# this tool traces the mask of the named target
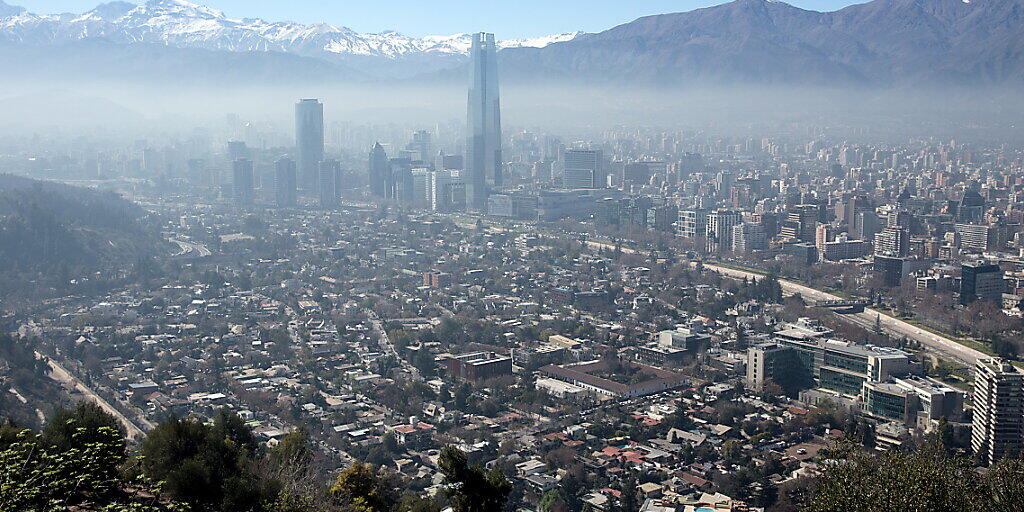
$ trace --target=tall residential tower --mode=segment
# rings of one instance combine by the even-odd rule
[[[1006,456],[1019,455],[1024,449],[1024,374],[1008,361],[997,359],[981,359],[976,363],[972,399],[974,407],[971,445],[974,452],[983,463],[992,464]]]
[[[488,186],[501,187],[503,180],[499,95],[496,54],[496,45],[493,33],[477,33],[473,37],[470,55],[472,59],[472,73],[468,99],[468,118],[467,122],[468,140],[467,148],[468,172],[467,195],[469,210],[484,211],[487,204]]]

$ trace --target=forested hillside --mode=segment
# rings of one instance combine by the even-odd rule
[[[33,180],[12,175],[0,175],[0,296],[15,292],[28,293],[32,296],[46,295],[47,290],[65,290],[86,278],[97,279],[96,272],[130,270],[139,262],[159,254],[165,247],[144,210],[114,193]]]

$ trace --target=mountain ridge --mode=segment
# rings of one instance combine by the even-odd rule
[[[273,52],[320,59],[354,68],[364,73],[388,75],[402,67],[385,62],[407,63],[414,72],[457,65],[467,57],[472,34],[464,33],[441,36],[412,37],[393,31],[374,33],[358,33],[344,26],[321,23],[304,24],[288,21],[267,21],[260,18],[232,18],[219,10],[181,0],[150,0],[140,5],[117,1],[102,4],[82,14],[37,14],[0,2],[0,42],[27,45],[54,45],[93,39],[102,39],[121,44],[161,44],[172,47],[234,52]],[[551,42],[569,40],[577,36],[578,31],[532,38],[504,40],[498,44],[502,47],[543,46]],[[368,65],[368,58],[380,61],[377,66]]]
[[[1024,0],[876,0],[825,12],[806,10],[778,0],[734,0],[728,3],[684,12],[645,16],[596,33],[574,32],[524,40],[509,40],[499,43],[502,80],[507,84],[551,81],[665,87],[720,85],[913,87],[918,86],[1018,86],[1024,78]],[[391,31],[363,35],[345,27],[319,23],[270,22],[259,18],[230,18],[220,11],[182,0],[150,0],[141,6],[115,0],[82,14],[38,15],[0,2],[0,65],[31,70],[33,62],[76,63],[75,69],[85,73],[90,66],[102,77],[121,79],[116,62],[144,77],[160,80],[243,80],[260,83],[318,79],[328,82],[361,81],[462,82],[466,74],[470,34],[415,38]],[[160,60],[169,62],[177,75],[159,70]]]
[[[750,81],[773,84],[799,83],[815,85],[899,85],[929,83],[1019,83],[1024,80],[1024,0],[989,0],[970,2],[959,0],[875,0],[828,12],[809,11],[775,0],[736,0],[724,4],[685,12],[646,16],[601,32],[582,35],[572,40],[536,49],[512,49],[502,52],[503,64],[517,74],[560,71],[564,76],[576,76],[585,81],[620,82],[625,80],[658,85]]]

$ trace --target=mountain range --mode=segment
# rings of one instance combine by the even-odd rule
[[[629,83],[668,85],[701,83],[764,84],[911,86],[916,85],[1021,85],[1024,80],[1024,0],[875,0],[830,12],[807,11],[776,0],[736,0],[729,3],[688,12],[648,16],[599,33],[588,34],[540,49],[513,49],[503,52],[503,68],[536,76],[548,76]]]
[[[1024,78],[1024,0],[875,0],[830,12],[808,11],[777,0],[737,0],[717,6],[685,12],[648,16],[596,33],[572,32],[540,38],[501,41],[499,56],[504,80],[534,82],[541,80],[668,86],[717,84],[842,86],[997,85],[1020,86]],[[111,1],[83,14],[35,14],[0,2],[0,65],[30,73],[55,73],[70,69],[83,76],[162,78],[188,76],[278,82],[286,78],[298,80],[365,80],[463,78],[469,43],[469,34],[415,38],[394,32],[362,34],[341,26],[231,18],[217,10],[179,0],[152,0],[142,5]]]
[[[377,33],[358,33],[346,27],[323,23],[305,24],[286,21],[271,22],[256,18],[235,19],[218,10],[181,0],[151,0],[141,5],[117,1],[102,4],[83,14],[36,14],[19,7],[9,5],[0,0],[0,41],[9,45],[44,47],[65,47],[76,43],[95,44],[99,42],[118,45],[152,45],[219,52],[268,54],[273,53],[317,59],[347,67],[365,75],[402,76],[460,65],[466,58],[471,42],[471,34],[466,33],[443,36],[410,37],[393,31]],[[553,42],[571,40],[578,31],[550,36],[499,41],[499,48],[541,47]]]

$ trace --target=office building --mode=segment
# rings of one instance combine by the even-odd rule
[[[900,421],[908,426],[928,431],[943,419],[950,421],[960,421],[962,414],[965,395],[962,391],[954,389],[937,380],[925,377],[905,376],[878,382],[868,382],[864,386],[861,398],[862,412],[878,419]]]
[[[336,160],[324,160],[318,165],[319,171],[318,189],[319,205],[322,208],[334,208],[338,206],[340,197],[339,188],[342,178],[342,173],[340,163]]]
[[[961,264],[960,302],[964,305],[970,304],[977,300],[996,302],[1001,302],[1004,289],[1003,275],[1001,270],[997,265],[980,262],[970,262]]]
[[[965,191],[957,205],[956,212],[956,220],[961,223],[971,223],[975,224],[979,223],[983,220],[985,205],[985,199],[980,195],[976,186],[972,184]]]
[[[688,209],[679,211],[679,224],[681,236],[690,239],[707,236],[707,231],[708,211],[701,209]]]
[[[563,189],[583,189],[606,188],[607,184],[607,177],[603,168],[602,152],[598,150],[575,149],[564,152]]]
[[[742,222],[742,214],[737,211],[720,209],[712,212],[708,215],[706,235],[708,247],[708,251],[713,253],[717,252],[728,251],[732,249],[732,236],[733,232],[732,228]]]
[[[744,222],[732,227],[732,251],[738,254],[748,254],[754,251],[762,251],[767,249],[767,237],[762,224],[750,222]]]
[[[971,446],[973,451],[984,464],[991,464],[1009,455],[1019,455],[1024,449],[1024,374],[1007,360],[991,358],[977,360],[975,368],[972,398],[973,409]]]
[[[818,246],[821,260],[830,261],[839,261],[847,259],[859,258],[864,256],[869,252],[870,246],[866,241],[860,240],[851,240],[845,233],[838,235],[834,241],[825,242]]]
[[[503,181],[499,89],[498,84],[496,46],[494,35],[487,33],[473,34],[470,52],[471,64],[471,82],[468,97],[467,148],[469,178],[467,183],[468,207],[476,212],[486,210],[489,186],[502,187]]]
[[[412,173],[413,169],[411,160],[407,158],[392,158],[389,160],[390,174],[384,188],[391,193],[390,197],[402,204],[411,205],[414,200],[414,191],[415,185]]]
[[[282,158],[275,162],[275,181],[274,183],[276,203],[278,207],[294,207],[297,203],[297,178],[296,165],[294,161],[286,158]]]
[[[375,143],[369,154],[368,163],[368,179],[370,186],[371,195],[376,198],[393,198],[393,191],[388,190],[387,186],[390,181],[391,170],[388,157],[382,145],[379,143]]]
[[[875,235],[874,244],[874,251],[875,255],[884,256],[895,258],[903,258],[909,256],[910,242],[910,234],[906,229],[893,227],[886,227]]]
[[[407,149],[414,153],[414,159],[425,163],[429,162],[432,154],[432,137],[430,132],[425,130],[419,130],[413,133],[411,142],[407,145]]]
[[[959,238],[960,242],[960,247],[964,252],[979,253],[995,249],[996,245],[995,229],[989,226],[980,224],[969,224],[957,223],[954,228],[956,234]]]
[[[458,355],[450,355],[444,360],[444,364],[450,376],[471,381],[479,381],[512,374],[512,358],[493,352],[480,351]]]
[[[254,195],[254,184],[253,163],[250,159],[241,158],[233,161],[232,188],[233,199],[237,205],[248,205],[252,204]]]
[[[873,240],[875,235],[880,231],[880,221],[878,215],[873,211],[859,211],[855,213],[849,232],[852,238],[864,240]]]
[[[315,195],[319,181],[319,166],[324,157],[324,135],[323,104],[316,99],[302,99],[295,106],[295,121],[297,168],[297,173],[302,182],[303,187],[309,195]]]
[[[788,392],[814,387],[853,398],[862,396],[864,383],[883,381],[893,377],[905,375],[911,370],[909,355],[897,349],[856,344],[848,341],[829,339],[830,331],[807,319],[802,319],[777,332],[771,342],[748,348],[747,381],[754,389],[762,389],[767,380],[774,382]]]
[[[458,170],[434,170],[430,175],[429,191],[430,195],[430,209],[434,211],[446,212],[451,211],[458,211],[464,209],[466,204],[466,188],[463,178],[463,172]]]
[[[820,216],[818,205],[812,204],[802,204],[794,207],[787,214],[785,219],[782,223],[780,231],[780,236],[785,240],[791,242],[808,242],[813,243],[816,239],[816,230]]]

